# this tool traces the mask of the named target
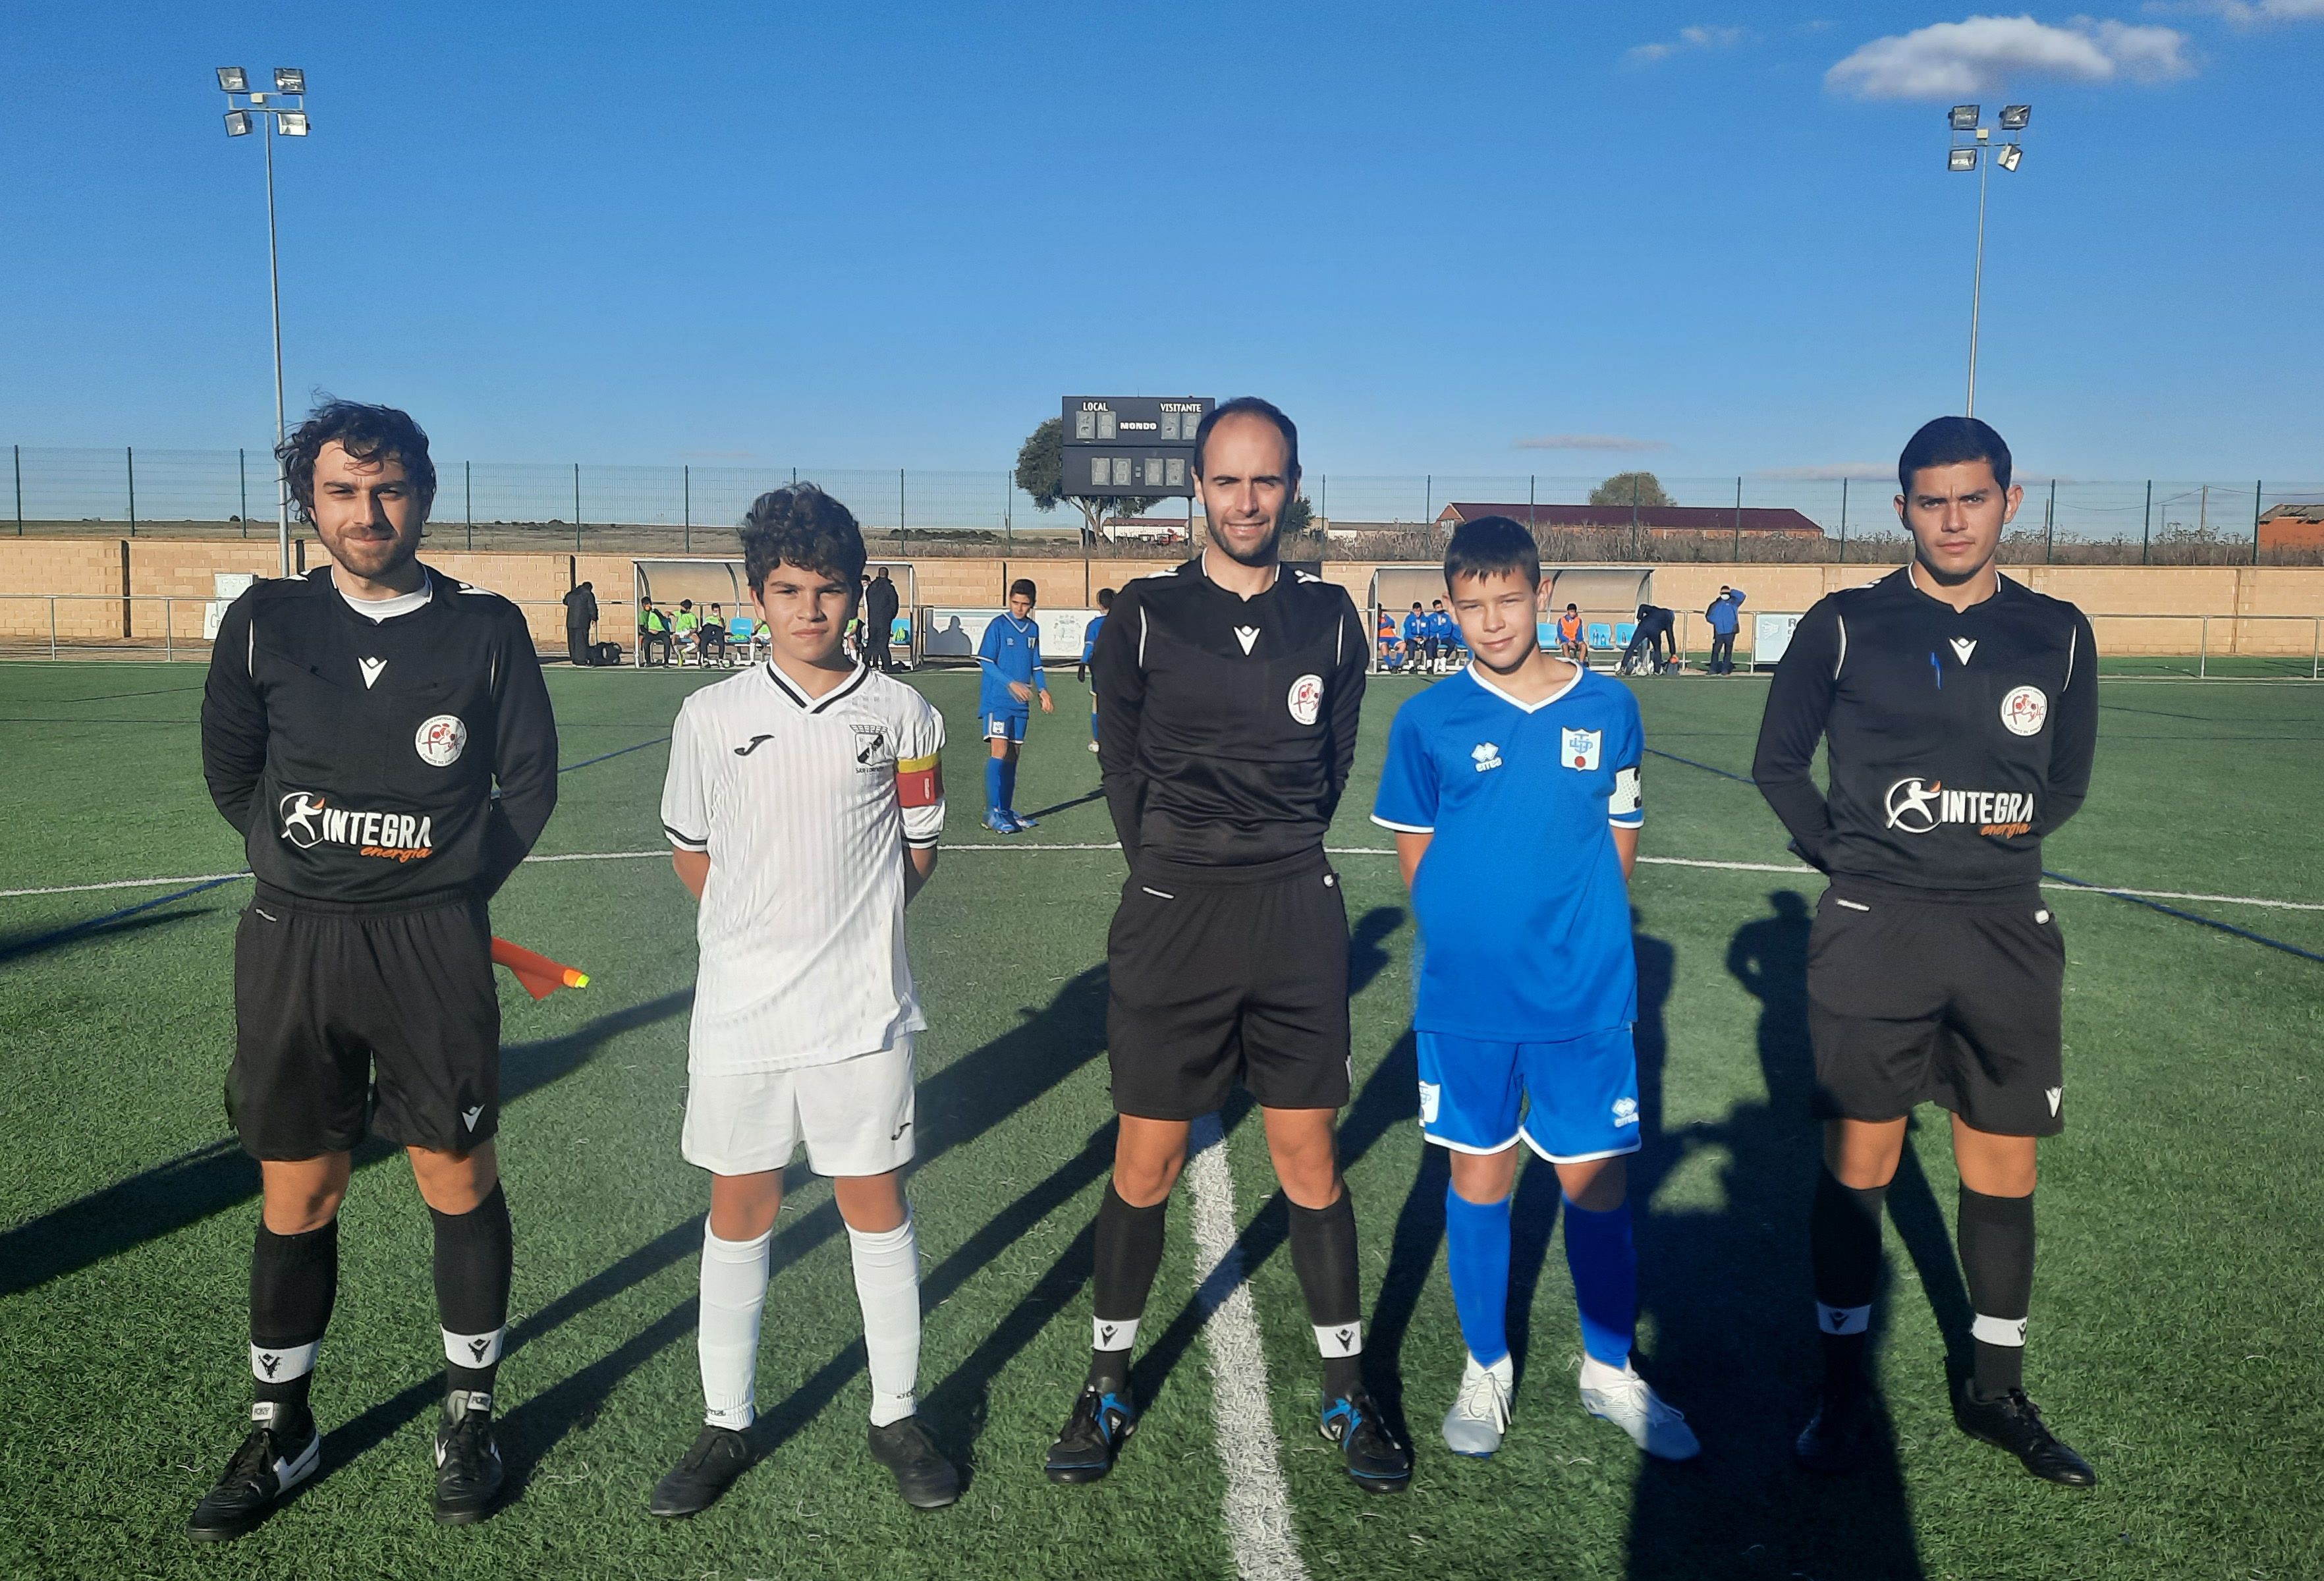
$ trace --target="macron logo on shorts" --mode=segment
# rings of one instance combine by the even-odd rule
[[[2062,1087],[2052,1087],[2043,1089],[2051,1114],[2054,1117],[2059,1114],[2062,1096]]]
[[[483,1111],[483,1106],[479,1105],[462,1111],[462,1116],[466,1129],[473,1132]]]

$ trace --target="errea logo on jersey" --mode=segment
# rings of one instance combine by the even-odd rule
[[[1476,770],[1480,772],[1499,768],[1503,762],[1498,744],[1490,742],[1482,742],[1472,748],[1471,756]]]
[[[331,806],[325,797],[304,791],[290,791],[279,799],[278,812],[281,837],[302,851],[326,844],[354,846],[359,855],[406,863],[432,856],[432,819],[425,815],[355,810]]]
[[[1975,826],[1978,835],[2006,837],[2030,833],[2035,812],[2035,799],[2031,792],[2004,792],[1946,789],[1941,781],[1927,781],[1916,776],[1896,781],[1888,790],[1885,802],[1886,827],[1914,835],[1930,832],[1941,825]]]

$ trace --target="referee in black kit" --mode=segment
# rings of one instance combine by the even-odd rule
[[[2022,1385],[2034,1269],[2036,1139],[2062,1130],[2061,995],[2065,946],[2041,892],[2041,841],[2081,807],[2091,772],[2098,714],[2091,626],[2078,609],[1997,575],[1995,550],[2021,499],[2002,437],[1977,419],[1947,417],[1923,426],[1902,452],[1896,507],[1914,542],[1913,561],[1875,583],[1823,597],[1803,617],[1774,677],[1753,772],[1802,855],[1830,876],[1810,938],[1806,986],[1824,1155],[1811,1216],[1812,1258],[1825,1373],[1820,1406],[1795,1447],[1809,1469],[1840,1473],[1856,1465],[1870,1413],[1864,1354],[1878,1271],[1885,1191],[1898,1167],[1911,1110],[1931,1098],[1950,1111],[1959,1178],[1958,1246],[1974,1309],[1974,1372],[1953,1403],[1962,1430],[2015,1454],[2033,1475],[2072,1486],[2095,1484],[2093,1468],[2048,1428]],[[1809,776],[1819,736],[1829,744],[1830,799]]]
[[[1370,643],[1344,590],[1278,563],[1280,522],[1299,485],[1296,428],[1271,403],[1246,397],[1214,408],[1195,434],[1194,471],[1209,528],[1209,547],[1174,571],[1131,581],[1119,592],[1092,656],[1102,784],[1130,870],[1108,941],[1110,1065],[1120,1126],[1114,1170],[1094,1222],[1093,1362],[1070,1418],[1046,1458],[1052,1481],[1084,1484],[1105,1476],[1139,1416],[1128,1373],[1139,1320],[1162,1254],[1166,1203],[1186,1158],[1192,1119],[1219,1110],[1239,1080],[1259,1104],[1272,1160],[1288,1206],[1289,1248],[1323,1363],[1322,1432],[1341,1447],[1348,1473],[1369,1490],[1402,1489],[1412,1462],[1364,1387],[1355,1218],[1336,1160],[1335,1114],[1351,1096],[1344,898],[1321,845],[1351,769]]]
[[[434,1281],[448,1371],[436,1446],[436,1519],[463,1524],[489,1514],[503,1475],[490,1422],[512,1269],[510,1217],[496,1170],[499,1013],[486,903],[540,835],[556,802],[558,743],[549,699],[522,613],[503,598],[428,570],[415,556],[436,484],[424,433],[401,411],[335,401],[318,409],[281,448],[290,488],[332,563],[303,577],[260,582],[228,608],[215,642],[202,712],[202,768],[217,809],[244,836],[256,892],[238,927],[234,955],[237,1041],[226,1084],[227,1112],[245,1150],[261,1160],[264,1200],[250,1271],[252,1429],[189,1523],[195,1539],[228,1539],[252,1530],[318,1467],[321,1444],[307,1396],[337,1285],[337,1212],[348,1185],[351,1151],[371,1132],[405,1147],[434,1224]]]

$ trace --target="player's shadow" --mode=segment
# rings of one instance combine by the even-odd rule
[[[1647,1146],[1632,1178],[1639,1246],[1641,1308],[1653,1315],[1655,1339],[1648,1367],[1659,1391],[1688,1413],[1705,1447],[1700,1461],[1678,1465],[1640,1457],[1628,1539],[1629,1576],[1661,1581],[1703,1576],[1921,1577],[1922,1568],[1891,1429],[1884,1416],[1870,1437],[1865,1466],[1849,1476],[1821,1480],[1796,1467],[1790,1444],[1812,1408],[1820,1371],[1807,1248],[1808,1206],[1820,1161],[1820,1129],[1809,1115],[1813,1077],[1807,1023],[1806,963],[1811,915],[1803,896],[1786,889],[1769,895],[1770,911],[1732,935],[1724,965],[1735,981],[1759,1002],[1756,1042],[1766,1097],[1738,1102],[1723,1119],[1663,1133],[1660,1077],[1668,1049],[1641,1038],[1641,1104]],[[1947,1244],[1927,1244],[1934,1203],[1910,1149],[1887,1199],[1913,1258],[1943,1312],[1945,1281],[1960,1288]],[[1658,1201],[1682,1170],[1688,1171],[1686,1197],[1715,1207]],[[1705,1192],[1698,1170],[1706,1164],[1718,1170],[1717,1188]]]
[[[1029,816],[1036,818],[1046,818],[1081,806],[1102,800],[1104,792],[1100,789],[1047,806],[1033,809]]]
[[[233,1138],[225,1138],[94,1192],[0,1234],[0,1298],[23,1293],[259,1197],[259,1169]],[[576,1069],[611,1039],[683,1012],[693,998],[690,987],[618,1010],[554,1039],[505,1046],[502,1051],[502,1106],[506,1106]],[[401,1151],[372,1139],[355,1151],[358,1170]]]
[[[130,918],[110,923],[69,925],[0,936],[0,965],[19,962],[100,939],[114,939],[212,915],[218,908],[198,907]]]
[[[1104,1048],[1105,972],[1095,966],[1071,979],[1044,1009],[1025,1011],[1019,1025],[920,1082],[916,1104],[919,1134],[914,1173],[1015,1117]],[[696,1327],[696,1299],[690,1294],[600,1359],[547,1387],[518,1407],[503,1423],[500,1438],[518,1490],[559,1440],[593,1419],[617,1384]],[[1093,1133],[1079,1151],[998,1213],[922,1276],[922,1310],[932,1312],[1019,1237],[1106,1171],[1113,1153],[1111,1123]],[[786,1395],[762,1409],[752,1432],[755,1455],[770,1456],[823,1411],[865,1367],[860,1336],[846,1344]],[[972,1438],[982,1418],[982,1385],[1021,1342],[1022,1309],[924,1400],[923,1413],[943,1441]],[[693,1215],[554,1305],[557,1322],[636,1283],[699,1249],[701,1219]],[[780,1226],[772,1244],[773,1281],[788,1266],[845,1232],[835,1203],[826,1198]],[[1044,1279],[1030,1307],[1057,1281],[1087,1277],[1086,1233]],[[534,1336],[553,1324],[539,1319],[517,1326],[512,1342]],[[807,1173],[795,1165],[786,1187],[804,1186]],[[672,1459],[684,1442],[673,1437]]]

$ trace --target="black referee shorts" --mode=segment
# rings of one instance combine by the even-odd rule
[[[500,1012],[486,906],[481,900],[433,898],[408,907],[333,907],[263,889],[242,915],[235,938],[236,1049],[225,1091],[228,1116],[248,1153],[263,1160],[300,1160],[352,1149],[372,1130],[392,1143],[464,1154],[496,1133],[498,1111]]]
[[[1319,850],[1246,868],[1186,867],[1148,860],[1127,880],[1108,940],[1110,1064],[1115,1108],[1124,1115],[1185,1121],[1220,1109],[1238,1080],[1265,1108],[1338,1109],[1348,1102],[1351,1086],[1346,911],[1337,874]]]
[[[1903,1116],[1922,1101],[1934,1100],[1977,1131],[2003,1135],[2045,1136],[2062,1132],[2061,998],[2065,950],[2058,922],[2038,896],[2006,902],[1969,904],[1910,901],[1852,893],[1835,886],[1822,896],[1810,936],[1807,974],[1810,1030],[1816,1071],[1814,1106],[1817,1117],[1886,1121]]]

